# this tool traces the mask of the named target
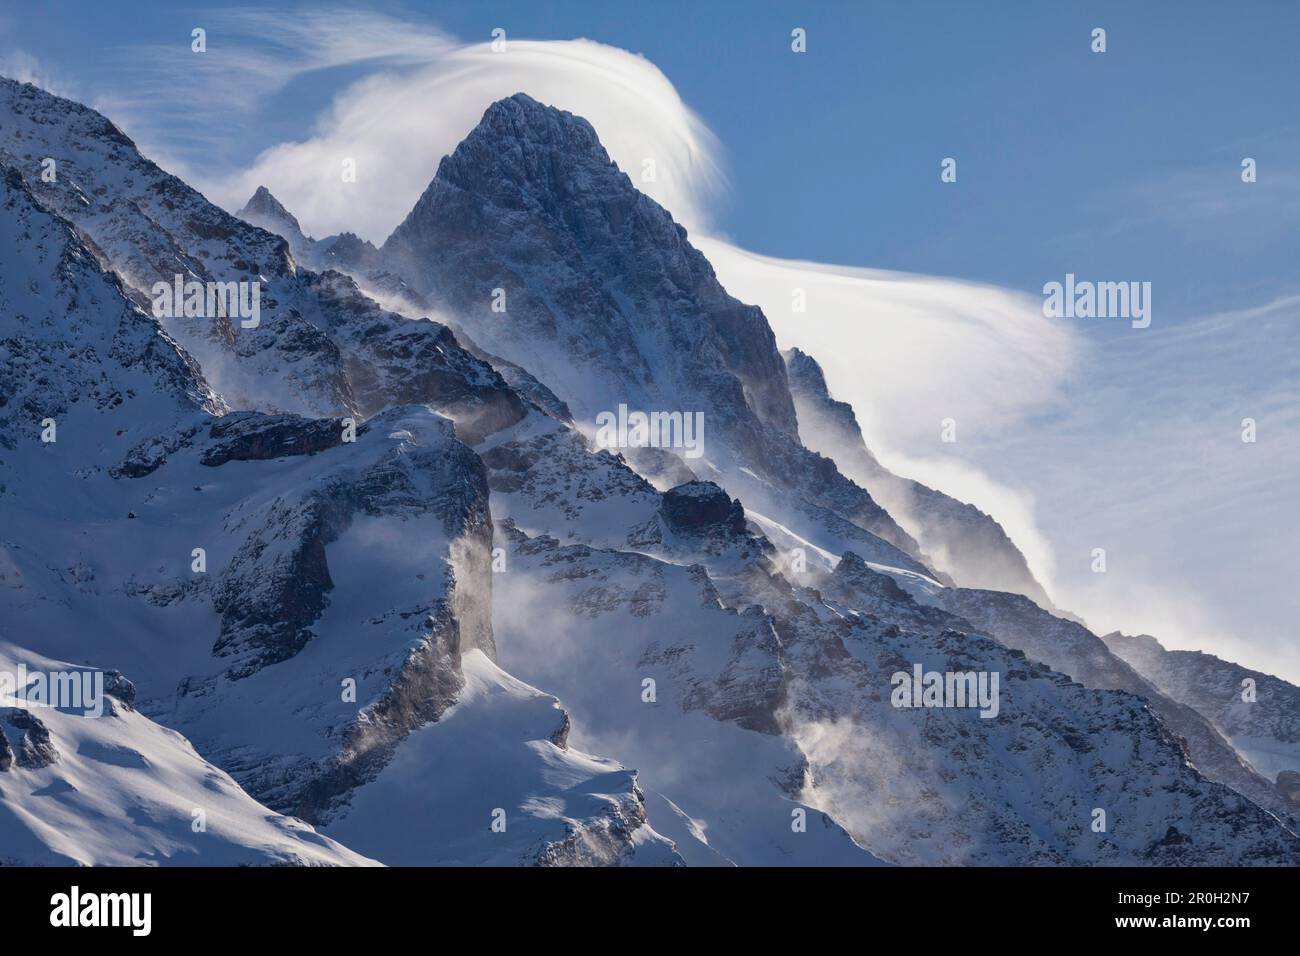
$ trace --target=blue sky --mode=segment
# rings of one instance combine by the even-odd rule
[[[729,289],[764,306],[782,344],[814,344],[835,390],[856,406],[874,448],[890,465],[976,503],[1004,523],[1061,602],[1101,629],[1149,630],[1171,644],[1209,649],[1300,679],[1297,513],[1300,507],[1300,56],[1300,5],[1289,3],[847,3],[679,2],[368,3],[366,15],[321,5],[225,9],[184,1],[119,3],[53,1],[0,13],[0,68],[102,109],[156,159],[232,210],[265,181],[316,236],[347,227],[380,243],[492,96],[523,90],[585,114],[629,173],[648,149],[679,163],[651,192],[701,237]],[[1048,323],[1037,313],[1043,285],[1070,272],[1083,279],[1151,282],[1154,325],[1136,332],[1125,322]],[[325,191],[312,177],[362,145],[358,135],[378,136],[381,175],[360,182],[365,202]],[[743,254],[921,274],[878,286],[858,275],[756,266]],[[511,61],[469,56],[501,26],[513,41],[590,39],[606,47],[536,44]],[[800,323],[786,320],[789,282],[808,283],[823,304]],[[952,410],[962,416],[961,443],[937,448],[935,421]],[[1106,546],[1115,573],[1096,577],[1089,569],[1092,547]],[[1261,423],[1257,445],[1239,442],[1239,422],[1249,415]],[[207,27],[209,52],[198,59],[189,50],[192,27]],[[586,87],[602,82],[625,84],[607,103]],[[940,183],[939,162],[957,158],[958,182]],[[808,53],[791,53],[790,30],[807,29]],[[1258,183],[1241,183],[1240,161],[1257,160]],[[1107,52],[1090,52],[1090,31],[1106,28]],[[708,175],[710,159],[721,167],[723,188]]]
[[[1048,274],[1130,276],[1155,282],[1165,308],[1219,309],[1280,293],[1300,251],[1300,115],[1295,108],[1300,72],[1292,46],[1300,30],[1300,7],[1294,4],[930,3],[537,2],[375,4],[371,8],[430,23],[466,42],[484,39],[499,25],[511,36],[551,39],[585,37],[643,54],[660,68],[725,146],[730,190],[716,211],[720,227],[746,248],[773,255],[953,275],[1037,291]],[[125,17],[116,3],[54,1],[6,16],[0,49],[23,49],[76,89],[97,94],[146,75],[122,67],[122,48],[171,43],[184,52],[190,27],[203,21],[211,3],[127,3],[140,13]],[[300,77],[264,105],[248,132],[263,145],[301,136],[338,88],[365,67],[347,66]],[[1261,179],[1247,196],[1240,187],[1237,164],[1248,154],[1260,161]],[[947,188],[938,182],[938,162],[948,155],[958,159],[958,183]],[[788,33],[794,24],[808,29],[808,54],[791,55]],[[1108,52],[1090,53],[1089,30],[1107,28]],[[1186,183],[1192,197],[1170,187],[1171,176]]]

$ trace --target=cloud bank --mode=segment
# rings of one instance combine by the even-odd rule
[[[820,360],[834,396],[853,404],[870,447],[887,466],[980,507],[1001,522],[1059,605],[1082,612],[1100,628],[1150,629],[1169,646],[1202,646],[1275,671],[1287,607],[1261,575],[1218,571],[1217,540],[1246,543],[1247,530],[1268,530],[1223,514],[1224,487],[1253,488],[1262,479],[1256,467],[1215,444],[1214,467],[1199,485],[1187,475],[1198,453],[1218,441],[1198,428],[1219,411],[1226,420],[1259,410],[1282,448],[1295,420],[1275,403],[1290,396],[1248,389],[1242,381],[1187,382],[1185,369],[1221,366],[1221,344],[1213,321],[1174,335],[1163,316],[1144,337],[1094,337],[1095,329],[1046,320],[1037,296],[967,281],[775,259],[746,251],[716,234],[709,212],[726,186],[721,148],[659,69],[645,58],[588,40],[538,41],[506,38],[506,48],[460,43],[431,26],[370,14],[233,11],[210,20],[210,57],[197,72],[188,51],[159,51],[155,59],[135,57],[175,82],[175,101],[123,103],[122,125],[156,154],[175,157],[195,139],[164,122],[198,98],[222,110],[227,131],[311,74],[341,68],[361,76],[328,77],[341,90],[321,108],[309,134],[211,174],[198,167],[182,172],[228,209],[238,209],[258,185],[267,185],[316,237],[348,230],[380,243],[408,212],[447,153],[470,131],[490,102],[519,91],[589,119],[619,167],[686,226],[734,296],[762,306],[782,347],[798,346]],[[1249,634],[1229,632],[1241,606],[1231,591],[1212,593],[1218,579],[1231,579],[1259,602]],[[1251,567],[1298,568],[1286,544],[1266,535],[1252,539],[1269,548]],[[1276,350],[1279,331],[1241,341],[1236,367],[1248,378],[1258,350]],[[1094,579],[1085,569],[1092,546],[1110,547],[1113,573]],[[1276,446],[1262,454],[1284,479],[1297,474],[1296,463]],[[1179,585],[1194,572],[1204,593],[1196,603],[1183,598]],[[940,421],[956,421],[958,442],[940,443]],[[1241,390],[1243,407],[1222,408],[1223,388]],[[1286,499],[1273,485],[1255,489],[1264,503]],[[356,183],[342,182],[342,160],[356,161]],[[1295,383],[1295,364],[1268,372]],[[654,182],[640,176],[646,160],[654,160]],[[795,291],[801,290],[807,311],[793,311]],[[1291,657],[1284,666],[1294,679],[1300,667]]]
[[[1021,548],[1041,582],[1050,589],[1052,550],[1035,525],[1032,496],[992,478],[965,452],[1054,399],[1082,352],[1081,340],[1071,329],[1044,319],[1039,301],[1025,294],[982,284],[911,274],[773,259],[746,251],[713,233],[710,209],[726,186],[720,145],[659,69],[644,57],[588,40],[554,41],[507,40],[501,53],[489,43],[457,45],[441,34],[378,17],[297,20],[280,32],[275,14],[257,14],[239,28],[275,33],[281,41],[277,57],[251,56],[248,74],[259,88],[280,88],[305,71],[374,58],[377,71],[347,86],[317,119],[311,137],[266,149],[247,167],[203,184],[205,192],[230,209],[238,209],[259,185],[266,185],[316,237],[349,230],[380,244],[409,211],[436,171],[437,161],[456,147],[493,101],[519,91],[590,120],[614,161],[688,229],[732,295],[763,307],[783,348],[798,346],[821,361],[834,396],[853,404],[871,448],[886,464],[994,514]],[[957,420],[959,441],[954,445],[939,442],[941,420]],[[356,162],[357,182],[344,182],[340,172],[344,158]],[[802,290],[806,312],[791,310],[795,290]],[[654,181],[642,177],[647,159],[654,163]],[[388,39],[403,32],[407,38],[391,47]]]
[[[959,453],[983,436],[1011,426],[1055,396],[1082,348],[1078,335],[1043,318],[1037,299],[991,286],[919,275],[779,260],[750,253],[721,238],[711,238],[710,208],[726,185],[719,144],[658,68],[643,57],[588,40],[536,41],[507,39],[500,53],[489,43],[456,46],[439,33],[404,27],[380,17],[368,25],[322,17],[279,33],[299,55],[275,57],[274,75],[259,67],[250,71],[259,84],[284,85],[293,74],[348,59],[383,58],[382,69],[345,88],[318,120],[312,137],[271,147],[247,167],[206,185],[205,191],[231,210],[239,207],[258,185],[266,185],[315,236],[350,230],[379,244],[404,217],[432,178],[439,158],[453,150],[491,102],[519,91],[588,119],[618,166],[687,228],[733,295],[763,307],[782,347],[799,346],[820,360],[835,396],[853,403],[872,449],[888,464],[997,515],[1045,584],[1051,575],[1052,552],[1034,525],[1032,498],[996,481]],[[958,419],[959,443],[955,446],[938,443],[941,419]],[[274,15],[260,14],[249,25],[276,34]],[[356,162],[357,182],[342,182],[341,162],[349,158]],[[806,313],[791,312],[794,289],[804,290]],[[654,181],[642,177],[647,159],[654,163]],[[405,32],[408,39],[389,48],[388,37]]]
[[[589,40],[537,41],[507,39],[500,53],[489,43],[457,45],[435,31],[408,28],[385,18],[352,15],[342,24],[327,15],[305,21],[263,13],[244,24],[280,37],[284,48],[275,55],[237,55],[249,80],[233,95],[236,103],[251,105],[268,89],[281,89],[298,75],[327,66],[375,60],[378,71],[346,87],[318,119],[311,137],[265,149],[249,166],[204,184],[214,199],[228,208],[238,209],[258,185],[266,185],[317,237],[348,230],[380,244],[409,211],[432,178],[441,157],[451,152],[492,102],[523,90],[542,102],[581,115],[593,124],[610,154],[641,188],[691,230],[708,228],[708,207],[725,183],[715,137],[686,106],[664,74],[645,58]],[[355,161],[356,182],[344,182],[341,170],[344,159]],[[653,165],[653,181],[643,177],[649,163]]]

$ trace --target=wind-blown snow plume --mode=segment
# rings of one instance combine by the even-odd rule
[[[996,517],[1023,552],[1035,576],[1051,591],[1053,563],[1051,548],[1035,524],[1033,499],[1024,489],[1009,487],[983,472],[968,456],[955,452],[1014,427],[1031,413],[1053,402],[1084,353],[1084,343],[1072,330],[1044,319],[1039,301],[1017,292],[988,285],[895,272],[782,260],[747,252],[719,239],[695,239],[731,293],[762,307],[782,348],[797,347],[819,359],[832,395],[853,405],[867,443],[887,467],[973,504]],[[957,442],[942,442],[942,422],[953,420]]]
[[[786,261],[755,255],[710,234],[710,205],[726,183],[718,143],[657,67],[641,56],[591,41],[526,41],[457,45],[440,33],[414,26],[402,42],[386,45],[395,28],[389,18],[294,18],[281,35],[293,39],[280,62],[253,71],[265,82],[283,85],[292,74],[327,63],[383,58],[387,68],[347,87],[319,119],[313,136],[265,150],[249,168],[204,184],[208,193],[233,210],[263,184],[299,216],[306,231],[318,236],[347,230],[381,243],[426,187],[439,157],[450,152],[491,102],[520,90],[590,120],[613,159],[641,190],[669,209],[688,229],[731,293],[763,307],[783,347],[799,346],[822,360],[832,392],[855,407],[871,447],[889,464],[998,516],[1040,580],[1051,581],[1051,550],[1035,526],[1030,495],[1000,483],[938,441],[940,420],[956,416],[966,443],[1012,424],[1053,397],[1082,351],[1072,330],[1048,323],[1031,297],[995,287],[918,275]],[[274,32],[275,14],[259,14],[242,25]],[[339,170],[345,158],[356,162],[356,182],[344,182]],[[793,290],[804,290],[807,313],[791,312]]]
[[[590,119],[610,153],[643,189],[693,230],[708,225],[708,202],[724,183],[715,138],[682,101],[664,74],[645,58],[589,40],[553,41],[504,40],[504,51],[490,43],[454,46],[434,35],[423,51],[428,61],[409,68],[394,68],[365,78],[342,92],[319,120],[315,134],[302,142],[280,144],[261,153],[250,167],[209,185],[214,198],[233,210],[264,183],[318,235],[350,230],[377,243],[404,217],[432,177],[439,158],[451,152],[492,102],[524,89],[540,100]],[[325,38],[312,45],[331,49],[335,24],[323,20],[316,25]],[[344,182],[339,172],[344,158],[356,161],[356,182]],[[379,29],[371,56],[388,55]],[[361,51],[352,46],[347,56],[361,59]]]

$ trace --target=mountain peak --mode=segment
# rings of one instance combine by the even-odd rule
[[[492,103],[485,112],[485,117],[495,112],[516,113],[532,113],[537,114],[556,109],[540,102],[526,93],[520,91],[508,97],[504,97]]]
[[[275,212],[288,215],[287,211],[283,206],[273,195],[265,185],[259,185],[246,205],[244,209],[267,212]]]
[[[305,238],[298,221],[273,195],[264,185],[259,185],[250,199],[236,215],[242,219],[290,240]]]
[[[563,126],[585,131],[595,141],[596,135],[594,129],[586,119],[570,112],[540,102],[522,91],[493,102],[485,111],[478,125],[470,135],[479,130],[492,130],[502,123],[520,124],[539,128]]]
[[[823,370],[818,362],[809,354],[796,347],[781,352],[793,387],[796,381],[804,382],[806,390],[816,394],[829,393]]]
[[[616,168],[590,123],[577,115],[544,104],[521,92],[492,103],[469,135],[439,165],[434,182],[489,195],[502,205],[516,208],[524,202],[520,192],[539,196],[564,196],[585,191],[602,179],[595,172]]]

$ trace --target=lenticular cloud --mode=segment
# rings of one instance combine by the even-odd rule
[[[350,230],[379,243],[401,221],[432,178],[439,158],[451,152],[492,102],[525,89],[537,99],[590,120],[614,160],[633,177],[638,187],[674,213],[691,230],[706,228],[708,203],[724,182],[714,136],[685,105],[663,73],[645,58],[592,41],[506,41],[505,52],[494,52],[490,43],[432,50],[429,64],[377,73],[345,89],[318,124],[318,134],[303,142],[280,144],[262,153],[250,169],[237,173],[216,186],[213,191],[226,206],[236,209],[258,185],[266,185],[318,235]],[[347,157],[356,160],[357,182],[343,183],[339,168]]]
[[[853,406],[876,453],[960,498],[1001,514],[1040,576],[1050,578],[1051,552],[1035,526],[1029,497],[989,479],[975,466],[934,468],[938,457],[916,453],[943,419],[956,416],[991,435],[1053,399],[1080,357],[1081,341],[1074,331],[1042,318],[1041,304],[1029,296],[997,287],[920,275],[777,259],[752,253],[714,235],[709,209],[726,185],[720,145],[659,69],[644,57],[589,40],[535,41],[506,38],[504,52],[490,44],[430,43],[428,62],[410,66],[411,52],[344,90],[317,123],[317,134],[305,141],[280,144],[263,152],[251,167],[209,187],[212,194],[234,210],[261,184],[270,188],[316,237],[349,230],[380,244],[406,215],[434,175],[439,158],[450,153],[492,102],[520,91],[589,120],[612,158],[640,189],[669,210],[711,262],[731,293],[763,307],[782,348],[799,347],[820,359],[833,393]],[[356,182],[344,182],[339,170],[346,159],[355,162]],[[367,51],[354,38],[346,49],[354,61]],[[795,290],[802,290],[804,312],[791,309]],[[323,39],[315,47],[338,45]],[[333,30],[325,20],[316,29]]]
[[[1026,408],[1050,399],[1079,354],[1074,332],[1045,320],[1035,299],[997,287],[912,274],[791,261],[756,255],[712,235],[709,207],[726,183],[718,143],[660,70],[644,57],[591,41],[506,40],[505,52],[494,52],[491,44],[431,47],[429,64],[374,74],[345,89],[318,123],[318,134],[302,142],[280,144],[263,152],[252,165],[211,188],[228,208],[238,208],[258,185],[267,185],[316,236],[351,230],[380,244],[409,211],[434,174],[438,160],[453,150],[491,102],[519,91],[590,120],[612,158],[636,184],[684,224],[734,294],[763,306],[783,347],[801,346],[824,362],[831,387],[854,404],[870,436],[887,448],[915,445],[915,435],[960,408],[968,418],[1001,426],[1015,421]],[[794,289],[806,290],[806,315],[791,312]],[[343,182],[340,171],[344,159],[356,161],[357,182]],[[852,353],[853,365],[836,362],[834,356]],[[870,400],[893,395],[887,407]],[[844,349],[846,340],[871,347]],[[907,360],[923,354],[924,364]]]

